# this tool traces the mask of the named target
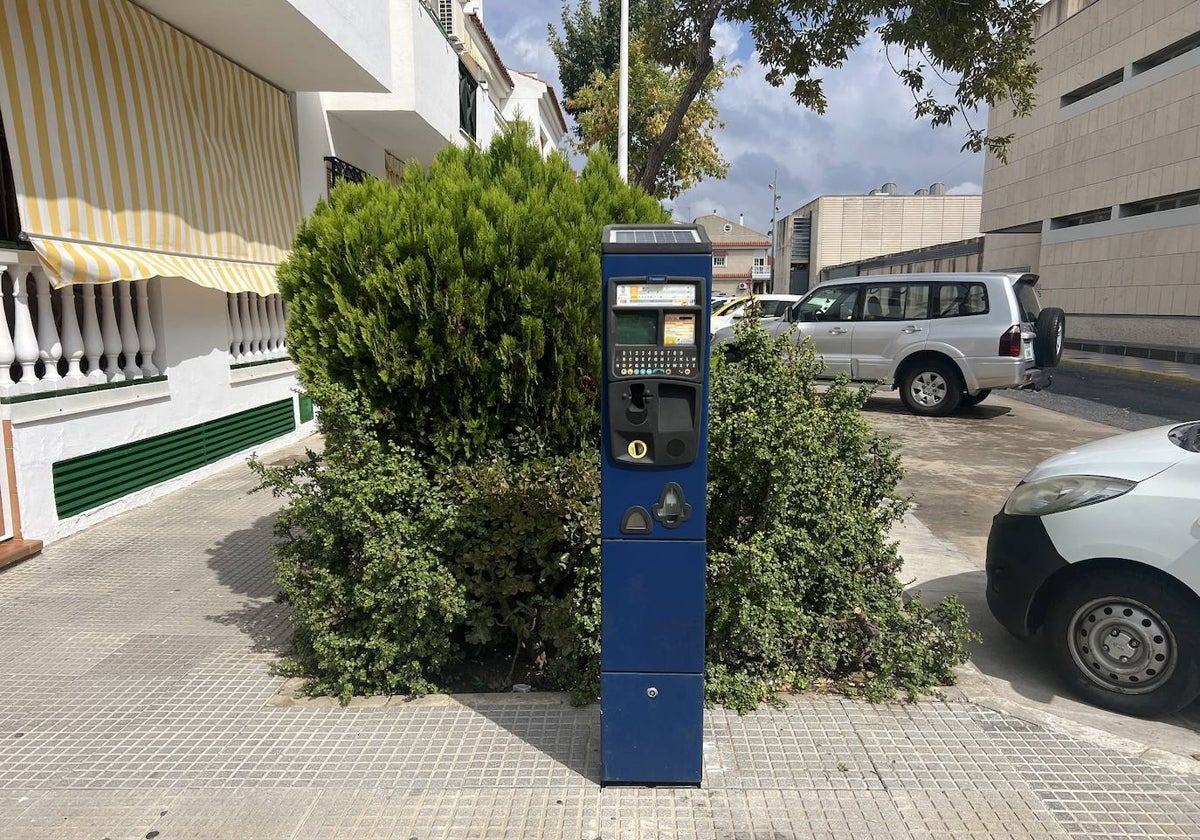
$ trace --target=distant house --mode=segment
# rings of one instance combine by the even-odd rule
[[[765,293],[771,274],[770,259],[771,243],[765,234],[716,214],[697,217],[694,222],[703,227],[712,243],[713,251],[713,291],[732,293]]]

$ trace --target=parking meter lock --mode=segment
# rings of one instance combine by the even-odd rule
[[[602,511],[602,676],[601,778],[604,784],[700,784],[703,703],[709,305],[711,293],[711,246],[701,228],[693,225],[616,226],[605,228],[602,245],[603,354],[601,507]]]

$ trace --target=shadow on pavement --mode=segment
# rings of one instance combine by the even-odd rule
[[[571,706],[568,695],[557,693],[513,694],[498,693],[494,694],[453,694],[456,700],[571,771],[595,784],[600,782],[599,738],[600,734],[600,708],[597,702],[581,708]]]
[[[962,408],[945,418],[930,418],[939,421],[960,419],[964,420],[983,421],[992,420],[1010,414],[1011,408],[1006,406],[982,404],[977,406],[966,408]],[[868,398],[863,411],[881,414],[912,415],[896,396],[875,394]]]
[[[972,644],[971,657],[974,664],[984,675],[1009,687],[1018,695],[1041,704],[1049,704],[1059,698],[1074,704],[1083,704],[1066,691],[1059,677],[1052,667],[1040,634],[1024,640],[1014,637],[993,618],[986,604],[984,570],[978,569],[931,580],[912,587],[909,591],[921,593],[923,602],[930,606],[946,595],[956,595],[969,611],[971,628],[981,639]],[[1162,722],[1192,733],[1200,733],[1200,701],[1178,713],[1158,720]],[[1097,710],[1097,714],[1108,714],[1121,718],[1116,714]]]
[[[292,632],[289,607],[276,601],[278,591],[274,577],[274,559],[271,549],[275,516],[260,517],[250,528],[231,532],[209,549],[208,565],[215,572],[219,585],[242,601],[238,607],[206,616],[215,623],[235,627],[249,637],[254,651],[284,653]]]

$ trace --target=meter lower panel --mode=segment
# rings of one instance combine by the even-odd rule
[[[601,678],[602,698],[601,719],[602,779],[605,784],[657,784],[700,785],[702,775],[703,675],[697,674],[604,673]]]

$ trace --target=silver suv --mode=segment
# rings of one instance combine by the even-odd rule
[[[1060,362],[1065,334],[1065,316],[1061,309],[1042,308],[1036,291],[1037,274],[939,273],[873,276],[833,281],[815,288],[778,318],[762,322],[771,335],[789,334],[796,343],[809,337],[826,364],[825,375],[831,378],[844,374],[854,381],[876,382],[899,391],[903,403],[916,414],[942,417],[963,406],[979,405],[993,390],[1013,388],[1041,389],[1051,385],[1048,370]],[[733,341],[733,328],[722,329],[713,336],[714,345]]]

